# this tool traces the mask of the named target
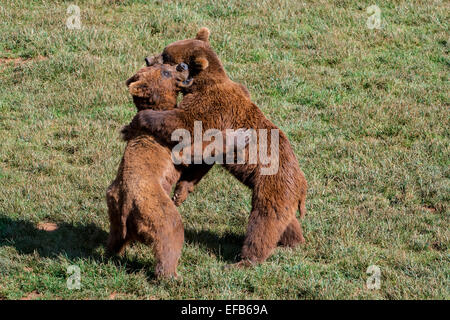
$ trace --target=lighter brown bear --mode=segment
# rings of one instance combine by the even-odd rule
[[[107,201],[110,224],[110,233],[107,246],[109,252],[113,254],[122,253],[126,245],[132,241],[139,241],[151,246],[157,262],[155,270],[156,277],[177,276],[176,270],[184,239],[184,231],[181,217],[170,197],[172,187],[178,180],[180,176],[180,168],[176,168],[173,163],[169,147],[159,143],[154,137],[145,132],[131,129],[126,127],[123,131],[124,137],[127,143],[118,171],[117,176],[107,190]],[[177,94],[181,88],[189,86],[192,82],[187,81],[188,71],[183,68],[177,68],[167,65],[154,65],[140,70],[126,82],[138,110],[142,110],[150,108],[156,110],[167,110],[176,107]]]
[[[139,241],[151,246],[157,262],[155,273],[157,277],[177,276],[176,269],[181,252],[184,238],[184,232],[181,218],[175,206],[170,197],[172,186],[178,181],[178,192],[177,203],[181,203],[193,188],[193,181],[179,181],[181,172],[185,171],[190,168],[184,165],[174,166],[171,151],[168,145],[162,144],[154,137],[138,129],[125,126],[122,130],[122,134],[127,143],[118,171],[116,178],[109,187],[106,194],[110,224],[110,233],[107,246],[108,252],[112,254],[122,253],[128,243],[132,241]],[[137,109],[169,110],[176,107],[177,95],[181,88],[186,88],[192,84],[192,78],[188,78],[187,64],[180,64],[176,68],[168,65],[155,64],[150,67],[143,68],[130,78],[126,82]],[[229,152],[232,156],[242,149],[232,148],[241,134],[245,136],[245,131],[235,131],[224,143],[224,152]],[[204,148],[210,143],[205,143]]]
[[[161,55],[153,57],[152,63],[161,62],[173,65],[184,62],[189,66],[189,76],[194,79],[192,86],[183,90],[184,96],[177,109],[162,111],[145,110],[138,113],[130,124],[147,130],[167,143],[171,144],[171,135],[174,130],[183,128],[193,133],[194,121],[202,121],[203,130],[214,129],[222,130],[243,128],[262,129],[278,129],[250,99],[247,89],[243,86],[230,80],[226,74],[221,62],[209,44],[209,30],[203,27],[194,39],[177,41],[167,46]],[[249,219],[246,236],[241,253],[241,260],[237,266],[246,266],[264,261],[278,244],[292,247],[304,241],[300,224],[296,217],[296,212],[299,208],[301,218],[306,214],[305,206],[307,183],[290,144],[284,133],[279,131],[279,169],[275,174],[269,175],[260,174],[264,166],[259,160],[257,164],[224,164],[225,168],[244,184],[253,190],[252,197],[252,209]],[[185,172],[185,181],[192,177],[195,185],[201,178],[198,173],[206,173],[211,166],[199,165],[191,167],[195,170]]]

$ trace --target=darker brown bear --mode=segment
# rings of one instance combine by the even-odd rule
[[[184,97],[177,109],[166,111],[157,111],[147,110],[140,112],[133,120],[132,125],[143,128],[163,139],[167,143],[171,143],[171,132],[182,127],[193,133],[194,121],[202,121],[203,130],[214,129],[222,130],[242,128],[265,129],[279,129],[267,119],[261,111],[251,100],[245,87],[230,80],[216,54],[209,45],[209,30],[203,27],[194,39],[177,41],[167,46],[161,55],[153,58],[154,62],[164,62],[172,65],[184,62],[189,65],[190,77],[194,78],[194,84],[184,90]],[[260,173],[264,165],[260,162],[253,164],[225,164],[225,168],[243,183],[252,189],[252,211],[249,219],[246,236],[241,254],[242,261],[238,265],[247,265],[264,261],[271,253],[278,243],[287,246],[294,246],[304,241],[301,228],[296,216],[297,207],[302,217],[305,213],[305,204],[307,184],[287,137],[280,130],[279,139],[279,171],[272,175],[264,175]],[[206,173],[209,168],[198,164],[197,168],[202,167],[198,172]],[[193,173],[195,184],[201,177]]]

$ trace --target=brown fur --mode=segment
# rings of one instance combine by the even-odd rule
[[[112,182],[107,191],[107,202],[110,221],[110,233],[108,241],[108,251],[113,254],[122,253],[127,244],[132,241],[139,241],[152,246],[157,262],[155,273],[157,277],[176,276],[176,267],[179,259],[184,238],[184,231],[180,215],[170,197],[172,186],[178,181],[176,190],[178,194],[174,200],[175,204],[180,205],[194,188],[194,184],[198,182],[194,177],[206,174],[200,170],[192,171],[185,176],[190,180],[179,180],[181,172],[186,171],[187,166],[173,166],[170,148],[166,145],[162,144],[154,137],[145,132],[126,126],[122,129],[122,134],[127,143],[123,157],[119,167],[116,179]],[[176,98],[179,90],[192,84],[183,82],[188,77],[188,71],[178,72],[174,67],[159,64],[151,67],[143,68],[126,82],[138,110],[152,109],[157,110],[168,110],[176,107]],[[245,131],[237,131],[230,141],[225,141],[223,152],[227,151],[229,142],[235,143],[240,133],[245,135]],[[169,71],[172,75],[165,78],[161,75],[163,71]]]
[[[144,132],[127,127],[123,129],[124,138],[128,140],[125,150],[116,178],[109,187],[107,191],[107,200],[110,223],[110,233],[108,241],[108,251],[113,254],[122,253],[128,242],[139,241],[152,246],[157,263],[155,273],[156,277],[177,276],[176,269],[184,239],[184,231],[181,217],[170,197],[172,185],[180,178],[180,171],[174,167],[171,156],[171,151],[168,147],[161,144],[152,136]],[[128,88],[139,111],[149,108],[157,110],[166,109],[173,109],[176,105],[176,99],[179,89],[178,84],[187,78],[188,71],[178,72],[173,66],[159,65],[142,69],[127,81]],[[164,77],[163,72],[170,72],[170,77]]]
[[[210,46],[208,39],[209,33],[208,29],[202,28],[195,39],[177,41],[167,46],[161,56],[156,56],[152,60],[172,64],[184,62],[189,65],[190,76],[194,78],[193,86],[184,89],[184,98],[177,109],[166,111],[144,110],[133,119],[132,126],[145,128],[169,144],[172,131],[179,128],[184,128],[193,132],[194,121],[202,121],[203,131],[212,128],[221,130],[242,128],[265,129],[278,129],[275,125],[267,119],[258,107],[250,99],[247,89],[243,86],[232,81],[228,78],[220,61]],[[278,243],[292,247],[304,241],[300,224],[295,215],[298,208],[302,217],[306,214],[305,205],[307,185],[306,180],[285,134],[280,131],[279,147],[279,171],[274,175],[260,175],[261,164],[225,164],[225,168],[243,183],[253,190],[252,209],[249,220],[246,237],[241,253],[242,261],[239,265],[245,265],[262,262],[269,256]],[[198,165],[190,172],[197,183],[201,179],[201,175],[206,173],[211,167]],[[189,175],[189,170],[184,175]]]

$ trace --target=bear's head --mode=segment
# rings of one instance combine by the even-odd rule
[[[164,64],[154,64],[141,69],[126,81],[129,91],[138,110],[150,109],[159,110],[164,110],[176,108],[177,96],[181,89],[187,88],[192,85],[193,79],[189,77],[189,70],[188,65],[184,63],[180,63],[175,66]],[[146,58],[147,65],[151,64]]]
[[[162,63],[172,65],[176,65],[180,63],[186,63],[189,67],[189,77],[195,79],[195,83],[188,91],[192,91],[196,90],[205,85],[209,85],[214,82],[220,82],[227,78],[227,77],[222,64],[217,55],[212,49],[209,42],[209,38],[210,32],[207,28],[203,27],[198,32],[194,39],[187,39],[174,42],[165,47],[161,55],[154,56],[148,60],[150,65],[154,63]]]

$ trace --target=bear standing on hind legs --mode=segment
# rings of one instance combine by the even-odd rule
[[[131,125],[143,128],[170,144],[172,131],[183,128],[193,133],[194,121],[202,121],[203,130],[214,129],[222,130],[243,128],[275,130],[279,129],[267,119],[261,111],[250,99],[247,89],[243,86],[230,80],[226,74],[221,62],[209,44],[209,29],[201,28],[195,39],[188,39],[174,42],[166,47],[161,55],[153,58],[154,62],[174,65],[183,62],[189,65],[189,76],[194,79],[193,85],[183,91],[184,97],[177,109],[166,111],[147,110],[139,112],[133,120]],[[306,180],[285,134],[279,131],[279,167],[276,173],[266,176],[262,172],[265,166],[259,161],[255,164],[224,164],[225,168],[243,183],[252,189],[252,211],[249,219],[246,236],[241,254],[242,261],[238,265],[248,265],[263,262],[278,244],[292,247],[304,242],[301,227],[296,217],[297,208],[304,217],[307,185]],[[202,178],[197,175],[194,184]],[[266,149],[272,149],[269,144]],[[206,173],[208,168],[202,172]]]
[[[121,254],[129,242],[138,241],[144,243],[152,247],[157,262],[155,272],[156,277],[177,277],[176,271],[184,240],[184,230],[181,217],[170,197],[172,185],[179,180],[181,168],[176,168],[173,163],[170,148],[158,142],[156,138],[145,132],[126,127],[122,130],[123,138],[128,141],[115,179],[108,188],[106,196],[110,223],[110,231],[107,247],[109,254]],[[138,110],[151,109],[162,110],[176,108],[177,96],[182,87],[192,85],[192,78],[189,82],[187,67],[181,64],[179,68],[167,65],[155,65],[141,69],[132,77],[128,79],[126,83]]]
[[[182,202],[189,192],[184,189],[192,189],[196,174],[182,174],[190,168],[183,165],[175,166],[171,148],[167,145],[161,144],[159,140],[146,132],[125,126],[122,130],[122,137],[127,143],[116,177],[108,188],[106,197],[110,222],[110,232],[108,240],[107,249],[110,254],[121,254],[129,242],[138,241],[151,246],[157,263],[155,270],[156,277],[177,277],[177,265],[180,257],[184,239],[184,231],[181,217],[170,197],[172,187],[177,181],[179,185],[177,189],[181,194],[177,201]],[[178,93],[182,88],[192,85],[192,78],[188,78],[188,66],[182,63],[176,67],[168,65],[155,64],[141,69],[126,82],[137,110],[151,109],[156,110],[166,110],[176,108],[177,97]],[[214,151],[225,156],[232,156],[243,149],[231,147],[236,146],[236,140],[245,138],[246,132],[238,130],[227,137],[223,144],[224,149]],[[180,175],[188,177],[190,181],[179,180]]]

